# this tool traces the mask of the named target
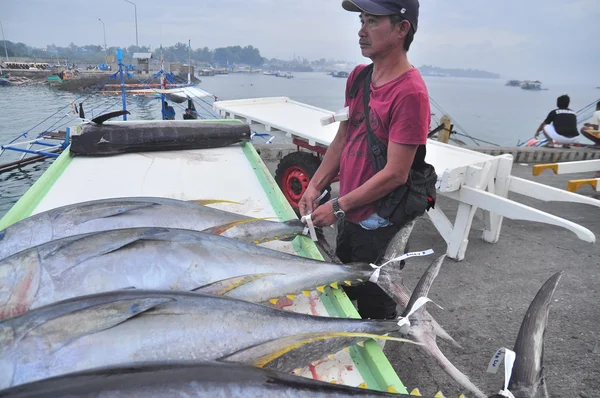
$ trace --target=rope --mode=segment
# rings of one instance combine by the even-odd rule
[[[53,117],[66,108],[71,106],[72,103],[84,103],[91,97],[89,96],[80,102],[79,100],[85,97],[85,94],[77,98],[47,118],[33,127],[26,131],[22,134],[9,143],[10,144],[22,137],[27,137],[28,133],[46,121]],[[54,122],[51,126],[47,128],[36,137],[40,138],[45,132],[50,131],[54,128],[56,124],[60,123],[61,120],[69,115],[65,115],[58,120]],[[111,78],[111,77],[106,78],[100,87],[100,88],[104,87]]]
[[[577,115],[586,111],[591,108],[595,109],[597,105],[598,102],[600,102],[600,97],[599,99],[587,105],[576,112]]]
[[[452,123],[459,129],[463,131],[463,133],[454,132],[454,134],[471,139],[478,147],[480,142],[491,145],[496,146],[501,146],[495,143],[474,137],[468,134],[464,128],[452,117]],[[443,114],[451,115],[443,109],[430,95],[430,100],[433,106],[437,109]],[[438,125],[440,122],[438,119]]]

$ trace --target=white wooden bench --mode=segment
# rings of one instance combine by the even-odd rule
[[[535,165],[533,169],[533,176],[539,176],[544,170],[548,169],[552,170],[555,174],[565,174],[576,173],[593,172],[600,173],[600,160],[594,160],[580,161],[572,162],[556,163]],[[591,178],[587,179],[570,180],[567,185],[567,191],[572,192],[576,192],[581,187],[585,185],[591,185],[593,189],[600,192],[600,178]]]

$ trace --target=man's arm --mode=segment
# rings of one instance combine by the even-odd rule
[[[312,213],[318,205],[314,203],[325,187],[329,185],[332,180],[336,177],[339,172],[342,152],[345,144],[348,126],[348,121],[341,121],[338,130],[334,139],[328,148],[321,164],[310,181],[305,193],[299,203],[299,211],[302,216]]]
[[[345,212],[376,201],[395,190],[398,187],[405,184],[407,180],[418,146],[412,145],[398,144],[390,141],[388,145],[387,158],[388,160],[385,167],[362,185],[338,200],[339,205]]]
[[[548,125],[554,121],[555,111],[551,111],[546,118],[540,125],[536,131],[535,136],[535,138],[537,138],[541,132],[542,132],[546,125]]]
[[[398,187],[406,183],[418,145],[412,145],[398,144],[390,141],[388,144],[388,159],[385,167],[358,188],[338,199],[338,204],[343,211],[348,211],[366,204],[374,202],[379,199],[388,194]],[[332,202],[328,202],[315,210],[312,214],[312,220],[315,226],[326,226],[331,225],[335,222],[336,218],[333,212],[333,207]]]
[[[535,136],[537,138],[547,124],[544,122],[542,122],[536,131]]]

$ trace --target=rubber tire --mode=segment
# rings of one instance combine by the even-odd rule
[[[285,156],[279,163],[275,175],[275,179],[284,195],[298,216],[299,215],[298,202],[303,194],[308,183],[312,178],[319,167],[321,162],[316,156],[306,152],[294,152]],[[320,205],[326,203],[331,197],[331,186],[326,187],[328,194],[320,201]],[[300,181],[298,172],[302,172],[307,178]],[[286,179],[289,187],[286,187]],[[293,182],[294,187],[290,186]]]

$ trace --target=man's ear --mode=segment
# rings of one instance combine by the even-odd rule
[[[405,20],[404,20],[397,24],[396,28],[398,29],[398,33],[400,37],[401,38],[405,37],[407,36],[409,31],[410,31],[411,26],[409,22]]]

